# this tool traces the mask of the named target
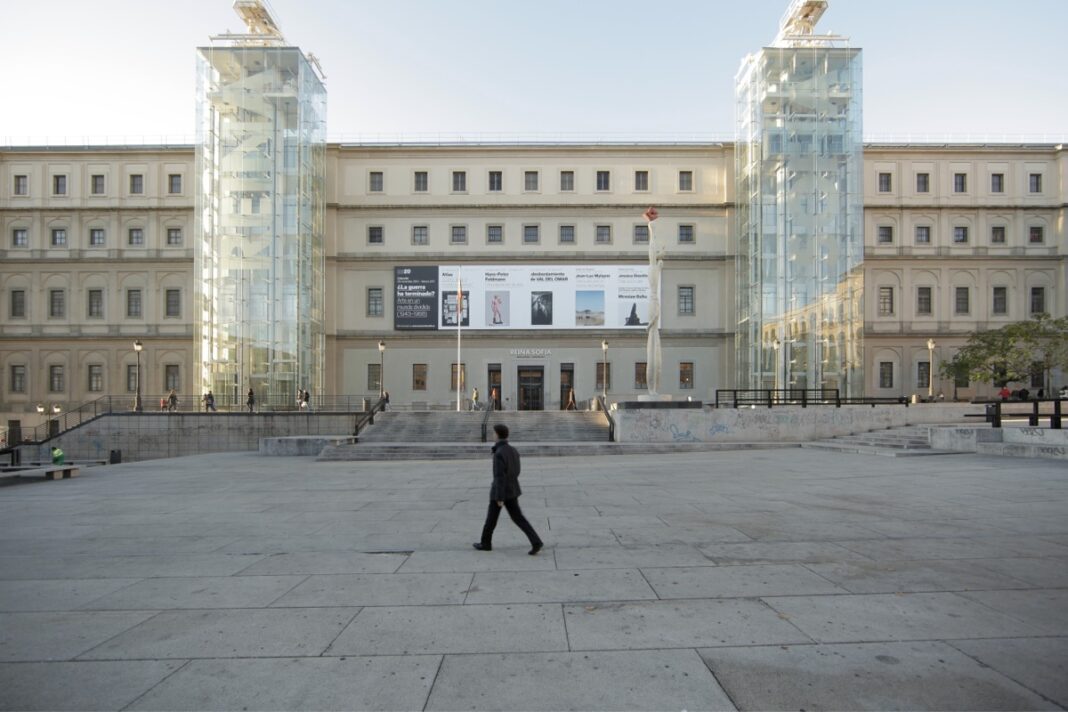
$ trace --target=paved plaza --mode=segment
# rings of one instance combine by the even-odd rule
[[[560,709],[1057,709],[1068,707],[1068,467],[1053,461],[957,455],[897,459],[795,449],[524,460],[522,507],[547,544],[535,557],[519,531],[503,516],[491,553],[474,551],[488,499],[490,459],[440,462],[324,462],[243,454],[211,455],[93,468],[76,480],[23,482],[0,487],[0,709],[251,709],[549,710]]]

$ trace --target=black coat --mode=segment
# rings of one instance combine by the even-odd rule
[[[493,482],[490,492],[490,501],[497,501],[518,498],[521,494],[518,478],[520,473],[520,457],[518,452],[505,441],[501,439],[493,447]]]

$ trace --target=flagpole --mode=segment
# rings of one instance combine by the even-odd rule
[[[457,385],[457,412],[461,412],[461,393],[463,385],[463,372],[461,354],[461,335],[462,313],[462,281],[459,271],[457,267],[458,287],[456,309],[457,331],[457,369],[456,373]]]

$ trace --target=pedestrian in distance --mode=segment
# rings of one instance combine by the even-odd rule
[[[203,398],[205,408],[205,412],[217,412],[214,395],[211,389],[207,393]]]
[[[248,413],[253,413],[255,405],[255,397],[254,390],[250,387],[247,394],[246,404],[248,409]]]
[[[178,398],[175,389],[171,389],[167,399],[168,412],[176,412],[178,405]]]
[[[492,551],[492,536],[498,521],[501,509],[506,509],[511,519],[524,533],[529,539],[531,546],[528,554],[535,555],[543,548],[543,542],[522,512],[518,502],[521,491],[518,480],[520,472],[520,455],[508,442],[509,428],[503,424],[497,424],[492,427],[498,439],[492,449],[493,456],[493,480],[490,492],[488,511],[480,542],[474,543],[473,547],[480,551]]]

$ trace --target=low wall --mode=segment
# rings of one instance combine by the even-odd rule
[[[1068,430],[1033,427],[974,428],[962,427],[943,427],[931,429],[931,443],[933,448],[939,449],[1018,457],[1035,457],[1068,460]]]
[[[937,403],[914,405],[843,406],[839,408],[831,406],[777,406],[773,408],[714,408],[670,410],[650,409],[615,410],[612,415],[616,423],[616,439],[621,442],[802,442],[910,425],[957,423],[964,422],[968,414],[983,414],[982,405]]]
[[[107,460],[111,450],[121,450],[123,462],[183,456],[203,453],[249,451],[258,451],[260,439],[311,435],[340,436],[351,435],[358,413],[287,413],[123,413],[103,416],[39,445],[22,446],[19,450],[22,462],[50,460],[49,450],[54,444],[63,449],[67,460]]]

